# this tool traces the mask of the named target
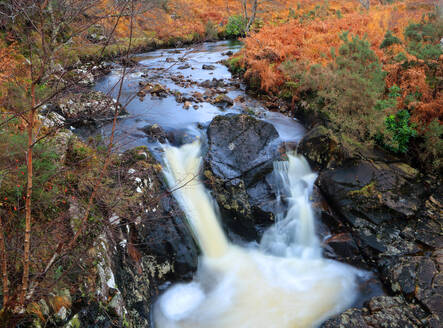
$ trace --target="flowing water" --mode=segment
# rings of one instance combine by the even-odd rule
[[[119,121],[117,129],[116,140],[121,151],[145,144],[155,155],[164,159],[164,172],[169,186],[185,213],[192,231],[202,250],[198,270],[192,282],[174,284],[160,297],[154,306],[154,323],[156,328],[295,328],[318,326],[322,321],[354,304],[358,279],[363,273],[349,266],[322,257],[321,244],[315,232],[315,223],[313,211],[309,201],[316,175],[311,171],[305,159],[288,153],[288,161],[274,163],[275,192],[280,202],[276,223],[264,233],[260,244],[241,247],[230,242],[221,227],[216,204],[200,181],[201,145],[197,138],[204,138],[206,125],[217,115],[246,112],[273,124],[278,131],[281,141],[299,141],[305,130],[296,120],[282,114],[270,112],[257,100],[247,95],[244,86],[232,77],[220,60],[228,58],[224,52],[230,50],[235,52],[242,46],[237,43],[219,42],[205,44],[193,49],[159,50],[136,56],[140,64],[126,76],[122,90],[121,103],[128,103],[129,117]],[[215,78],[226,81],[226,87],[216,92],[225,93],[234,100],[241,95],[243,101],[235,101],[234,106],[224,109],[217,108],[209,101],[193,103],[191,108],[187,110],[174,98],[175,91],[190,95],[195,92],[204,93],[212,90],[201,82]],[[181,147],[163,146],[149,140],[139,129],[157,123],[166,133],[185,136],[175,143]],[[162,84],[172,91],[164,97],[147,96],[143,98],[133,97],[138,89],[138,84],[148,82]],[[113,88],[121,75],[121,68],[117,65],[115,69],[97,83],[96,89],[116,97],[118,88]],[[97,130],[77,132],[84,135],[109,134],[111,125],[106,125]],[[204,70],[201,64],[214,65],[214,70]],[[179,68],[186,62],[186,68]]]
[[[361,273],[350,266],[322,258],[320,243],[315,233],[314,215],[308,199],[316,176],[311,171],[305,159],[292,154],[288,154],[288,161],[274,163],[274,173],[278,181],[277,187],[279,195],[289,198],[287,211],[282,210],[275,225],[265,232],[260,247],[243,248],[229,243],[219,223],[215,205],[199,179],[201,162],[199,141],[179,147],[165,147],[165,175],[174,195],[184,210],[203,251],[203,255],[195,278],[192,282],[173,285],[161,296],[155,306],[154,315],[156,328],[230,328],[234,327],[249,328],[292,328],[315,327],[327,318],[349,307],[356,297],[357,277]]]
[[[119,120],[116,133],[117,149],[123,151],[138,146],[148,146],[154,152],[159,149],[157,145],[149,141],[140,129],[148,125],[157,124],[168,133],[178,135],[198,136],[202,133],[201,127],[209,123],[215,116],[231,113],[253,113],[262,119],[272,123],[276,128],[282,140],[299,141],[304,133],[304,128],[297,120],[276,112],[270,112],[257,100],[245,93],[245,86],[238,80],[233,79],[227,68],[220,61],[228,58],[227,51],[237,52],[241,47],[239,42],[223,41],[212,43],[205,43],[192,48],[181,48],[172,50],[160,49],[145,54],[141,54],[134,57],[140,65],[129,69],[122,87],[121,104],[127,104],[126,108],[130,114],[126,119]],[[184,109],[183,104],[176,101],[173,93],[178,92],[188,96],[195,92],[204,93],[214,88],[205,87],[201,83],[214,78],[225,81],[226,86],[218,88],[233,100],[240,96],[245,100],[241,102],[236,101],[232,107],[221,109],[208,101],[200,102],[191,102],[196,108]],[[117,63],[113,71],[96,82],[95,89],[109,94],[116,99],[119,88],[115,87],[121,77],[122,69]],[[172,91],[164,97],[152,97],[148,94],[145,98],[134,97],[139,88],[139,83],[156,83],[168,88]],[[108,124],[98,129],[78,129],[77,133],[86,136],[101,134],[106,136],[110,134],[112,124]],[[215,68],[211,70],[203,69],[202,65],[211,65]],[[187,63],[186,69],[180,68]],[[182,77],[179,81],[176,77]]]

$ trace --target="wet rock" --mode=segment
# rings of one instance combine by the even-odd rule
[[[231,98],[224,94],[220,95],[218,95],[218,96],[214,98],[213,102],[217,107],[224,108],[228,107],[233,106],[234,102]]]
[[[92,303],[82,308],[69,322],[65,327],[68,328],[105,328],[110,328],[114,326],[114,320],[118,320],[118,318],[114,318],[110,316],[107,312],[101,305],[96,302],[92,302]]]
[[[166,143],[167,141],[167,136],[165,131],[157,124],[152,124],[154,125],[149,125],[142,128],[141,130],[147,135],[148,139],[150,142],[154,142],[158,141],[161,143]]]
[[[146,91],[144,90],[140,90],[137,92],[137,96],[141,98],[145,97],[146,95]]]
[[[191,65],[188,63],[185,64],[180,66],[179,65],[178,69],[182,70],[191,68]]]
[[[260,228],[272,222],[273,218],[271,211],[275,205],[275,197],[272,192],[270,177],[269,176],[272,170],[273,161],[277,155],[277,148],[274,142],[279,136],[272,124],[257,120],[249,115],[236,115],[217,116],[210,124],[208,130],[208,140],[209,146],[207,155],[205,159],[205,182],[210,186],[219,205],[226,223],[235,231],[250,239],[256,238]]]
[[[126,196],[133,199],[132,203],[127,205],[128,209],[115,213],[113,217],[118,216],[118,223],[113,233],[109,238],[109,247],[115,283],[122,297],[125,319],[132,327],[150,327],[150,313],[151,305],[159,293],[159,286],[168,281],[190,280],[197,267],[198,250],[184,221],[184,216],[172,196],[158,197],[166,192],[160,165],[156,162],[145,147],[139,147],[122,154],[120,166],[124,168],[118,171],[121,181],[127,184]],[[114,304],[110,300],[107,309]]]
[[[243,103],[245,102],[245,97],[241,95],[237,97],[233,100],[236,102]]]
[[[225,56],[232,56],[233,55],[233,51],[229,50],[230,51],[223,52],[222,55]]]
[[[169,90],[164,86],[159,84],[155,84],[148,89],[151,94],[151,95],[160,97],[165,98],[169,94]]]
[[[359,312],[353,312],[357,317],[351,320],[363,320],[361,327],[440,327],[443,316],[442,309],[443,292],[440,279],[441,269],[436,255],[443,247],[443,222],[441,218],[440,190],[438,184],[429,184],[435,187],[432,195],[428,195],[428,186],[424,184],[418,172],[408,165],[398,162],[386,163],[379,160],[353,159],[335,167],[337,161],[328,169],[321,173],[317,183],[328,201],[349,226],[358,247],[368,262],[379,271],[385,288],[403,300],[388,308],[383,307],[382,311],[366,314]],[[417,320],[410,316],[411,308],[421,313]],[[345,319],[349,321],[351,318],[343,316],[337,327],[341,327]]]
[[[213,70],[216,68],[214,67],[216,66],[212,65],[203,64],[202,67],[203,70]]]
[[[74,81],[80,86],[88,87],[93,85],[95,81],[94,75],[92,74],[91,70],[86,67],[80,67],[82,68],[75,69],[70,72],[70,78]]]
[[[301,140],[298,148],[298,152],[303,155],[304,155],[313,169],[320,170],[328,167],[331,162],[338,156],[338,146],[339,142],[332,132],[323,126],[319,125],[309,131]]]
[[[207,88],[211,88],[224,87],[225,85],[225,83],[223,79],[218,79],[214,78],[211,80],[206,80],[200,84],[202,87]]]
[[[418,181],[418,172],[414,169],[405,164],[400,163],[386,164],[388,163],[360,160],[349,162],[340,167],[322,172],[319,177],[318,182],[320,188],[333,207],[339,210],[342,215],[353,225],[359,219],[365,219],[375,224],[379,224],[390,220],[411,217],[417,212],[421,204],[424,193],[424,186]]]
[[[52,111],[48,111],[45,115],[39,115],[39,119],[43,125],[49,128],[59,128],[65,126],[66,122],[64,117],[56,112]]]
[[[183,106],[183,108],[187,110],[188,109],[190,108],[191,104],[191,102],[187,101],[186,100]]]
[[[55,109],[65,120],[68,125],[78,126],[91,124],[99,126],[113,119],[116,108],[119,112],[119,116],[127,115],[127,111],[112,98],[99,91],[89,91],[91,92],[79,93],[70,93],[59,99],[55,105]]]
[[[369,302],[368,306],[361,309],[354,308],[348,310],[340,315],[325,322],[321,327],[324,328],[368,328],[372,327],[401,328],[413,328],[426,327],[428,323],[425,312],[417,305],[409,305],[400,297],[381,296],[372,298]]]
[[[202,94],[199,92],[194,92],[192,93],[193,101],[198,102],[204,102],[204,98],[203,94]]]
[[[331,236],[331,237],[326,239],[324,243],[326,248],[330,247],[332,250],[332,257],[343,262],[350,263],[354,264],[363,262],[359,249],[353,237],[350,233],[340,233]]]

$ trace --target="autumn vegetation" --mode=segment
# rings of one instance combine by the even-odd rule
[[[364,144],[377,144],[400,156],[410,154],[415,165],[441,173],[443,146],[441,137],[443,132],[442,51],[440,40],[443,33],[443,23],[435,8],[436,1],[371,1],[368,10],[352,1],[332,1],[320,3],[316,1],[305,1],[296,8],[290,10],[285,20],[277,24],[267,24],[258,32],[245,39],[245,48],[229,62],[233,70],[243,73],[251,86],[257,90],[288,99],[295,106],[319,117],[334,130]]]
[[[98,219],[110,213],[129,210],[119,200],[128,206],[136,201],[117,180],[122,163],[114,153],[112,141],[95,139],[84,142],[74,138],[67,144],[69,156],[60,160],[60,143],[55,137],[64,127],[47,128],[42,123],[46,105],[69,89],[79,87],[75,71],[84,64],[95,65],[105,60],[139,51],[228,38],[242,38],[244,49],[227,61],[231,70],[245,78],[251,88],[259,94],[282,99],[291,104],[295,116],[314,118],[347,140],[360,145],[380,147],[430,174],[441,175],[443,164],[443,54],[442,49],[443,21],[435,0],[329,0],[279,0],[177,0],[127,1],[105,0],[15,0],[0,2],[0,266],[2,275],[0,324],[7,322],[6,307],[14,315],[33,312],[36,300],[73,284],[73,275],[93,266],[92,262],[76,263],[106,226]],[[86,209],[78,220],[78,227],[72,227],[66,218],[71,203],[80,204]],[[56,66],[64,70],[63,76],[55,78]]]

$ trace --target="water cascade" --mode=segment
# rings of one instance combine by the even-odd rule
[[[192,282],[175,284],[160,297],[154,308],[154,320],[156,328],[299,328],[316,327],[327,318],[351,306],[356,296],[356,279],[360,272],[351,267],[334,261],[322,258],[320,242],[315,234],[314,217],[309,198],[316,175],[312,172],[304,158],[288,154],[288,161],[274,163],[274,172],[278,195],[288,206],[282,206],[276,223],[265,232],[259,247],[243,248],[229,243],[219,223],[215,204],[202,184],[199,177],[201,164],[200,143],[197,141],[179,148],[169,147],[165,149],[165,174],[170,188],[183,209],[203,252],[195,278]]]

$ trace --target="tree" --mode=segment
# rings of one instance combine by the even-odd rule
[[[111,2],[113,6],[104,11],[98,0],[14,0],[0,3],[0,13],[2,28],[20,49],[21,57],[20,70],[13,72],[5,65],[0,64],[0,82],[9,83],[8,96],[3,103],[6,108],[7,119],[0,123],[0,126],[5,126],[14,119],[19,119],[26,139],[26,173],[26,185],[24,213],[25,223],[21,284],[16,293],[12,294],[8,285],[7,262],[7,253],[5,245],[4,221],[0,222],[0,257],[2,272],[4,308],[11,307],[20,312],[31,297],[40,280],[44,278],[56,259],[74,247],[85,227],[79,228],[65,249],[59,244],[44,271],[34,277],[32,286],[30,278],[31,238],[34,205],[32,201],[34,189],[34,151],[39,142],[55,131],[49,131],[42,134],[38,124],[38,114],[41,108],[61,93],[75,85],[81,80],[82,76],[69,77],[75,69],[71,63],[64,61],[64,53],[77,38],[83,37],[90,27],[104,19],[115,19],[114,27],[108,36],[108,40],[99,51],[97,58],[101,57],[123,15],[129,16],[131,32],[127,55],[129,55],[132,37],[132,24],[136,6],[136,0]],[[103,179],[109,161],[105,161],[101,175],[97,178],[90,199],[92,205],[98,187]],[[56,63],[62,65],[62,76],[54,79],[54,72],[57,68]],[[120,107],[116,104],[114,118],[114,131]],[[112,150],[113,140],[112,134],[108,148],[108,152]],[[84,226],[89,215],[87,210],[83,222]],[[12,55],[7,53],[1,58],[5,60]],[[124,80],[125,70],[120,80]],[[114,13],[112,17],[107,13]],[[61,128],[55,125],[54,129]]]
[[[245,34],[249,34],[248,33],[252,25],[255,20],[258,6],[258,0],[241,0],[243,12],[243,15],[246,21]],[[248,13],[248,5],[250,8],[250,13]]]

